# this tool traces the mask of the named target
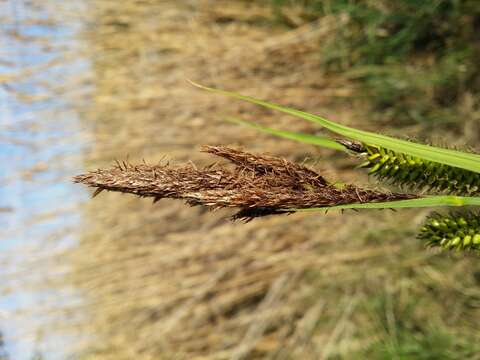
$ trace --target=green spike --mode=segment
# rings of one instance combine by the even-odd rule
[[[438,191],[455,195],[473,195],[480,194],[480,173],[476,173],[471,171],[425,160],[420,158],[396,152],[382,147],[366,144],[362,144],[366,151],[360,155],[366,159],[359,167],[370,168],[369,173],[392,184],[406,186],[412,189],[426,189]]]
[[[456,213],[445,215],[434,214],[427,218],[418,235],[418,238],[426,241],[429,246],[437,246],[446,249],[469,250],[480,251],[480,213],[471,211],[463,214]]]

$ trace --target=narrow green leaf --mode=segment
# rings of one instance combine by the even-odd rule
[[[275,136],[310,144],[311,144],[335,150],[348,151],[344,146],[329,138],[312,135],[308,134],[285,131],[275,129],[263,126],[259,124],[232,117],[227,117],[226,120],[230,122],[251,127],[255,129]]]
[[[399,152],[419,157],[428,160],[480,173],[480,155],[467,153],[449,149],[444,149],[427,145],[415,143],[410,141],[397,139],[382,135],[365,131],[355,129],[333,122],[321,117],[301,111],[260,100],[250,97],[231,92],[207,87],[191,82],[194,86],[213,92],[236,98],[242,100],[286,113],[310,121],[317,123],[331,131],[349,138],[366,143],[377,145]]]
[[[480,197],[470,197],[448,196],[432,196],[423,198],[406,200],[400,200],[388,202],[368,203],[362,203],[350,204],[327,207],[300,209],[291,209],[292,211],[301,212],[312,212],[323,211],[333,209],[391,209],[408,208],[431,207],[449,207],[472,206],[480,206]]]

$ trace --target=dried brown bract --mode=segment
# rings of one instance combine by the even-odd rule
[[[165,198],[184,199],[190,206],[201,205],[214,209],[221,208],[237,208],[241,210],[232,218],[247,220],[267,215],[294,212],[294,209],[324,207],[354,203],[379,202],[415,198],[415,195],[385,192],[365,189],[352,185],[344,185],[340,186],[329,183],[326,179],[311,169],[276,157],[253,154],[221,146],[204,146],[202,151],[227,159],[234,164],[234,168],[216,165],[198,170],[192,163],[175,168],[168,165],[133,165],[124,163],[110,169],[101,169],[76,176],[73,181],[97,188],[95,195],[104,190],[135,194],[142,197],[153,197],[155,201]]]

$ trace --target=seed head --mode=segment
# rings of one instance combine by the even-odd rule
[[[294,212],[294,209],[322,207],[354,203],[377,202],[415,198],[415,195],[385,192],[361,188],[354,185],[347,185],[340,187],[328,182],[324,177],[308,167],[290,162],[284,159],[262,155],[256,155],[226,147],[216,146],[203,146],[202,151],[225,158],[234,164],[233,168],[216,165],[198,169],[192,164],[172,168],[169,164],[157,165],[134,165],[123,163],[109,169],[101,169],[76,176],[73,182],[82,183],[96,189],[96,194],[103,190],[135,194],[141,197],[151,197],[156,201],[165,198],[183,199],[191,206],[202,205],[212,209],[223,208],[238,208],[239,212],[232,218],[248,220],[267,215]]]
[[[470,250],[475,251],[480,251],[480,214],[473,212],[467,212],[465,213],[452,213],[448,215],[443,215],[435,213],[430,216],[422,227],[418,236],[419,239],[426,240],[428,245],[436,247],[441,247],[445,249]]]

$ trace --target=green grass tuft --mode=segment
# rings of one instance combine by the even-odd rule
[[[464,100],[472,94],[478,94],[480,89],[480,70],[477,65],[480,49],[477,45],[480,26],[480,2],[476,0],[383,0],[376,1],[344,0],[327,1],[320,0],[273,0],[278,19],[288,18],[291,6],[303,8],[303,17],[305,22],[329,16],[348,18],[347,24],[333,30],[319,45],[322,54],[321,63],[328,73],[345,75],[354,80],[359,87],[358,96],[367,97],[370,104],[373,116],[384,121],[395,121],[396,126],[420,123],[427,127],[443,125],[461,131],[462,122],[458,122],[458,113],[465,111]],[[479,96],[474,95],[471,112],[480,102]]]

